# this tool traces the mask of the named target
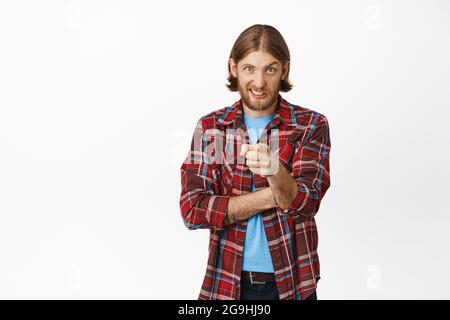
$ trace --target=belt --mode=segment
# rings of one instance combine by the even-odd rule
[[[253,272],[243,271],[242,272],[241,277],[246,280],[250,282],[252,284],[263,284],[276,282],[276,281],[274,273]]]

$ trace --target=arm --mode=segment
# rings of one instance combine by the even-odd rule
[[[224,224],[228,225],[245,220],[258,213],[261,211],[266,210],[277,207],[271,188],[265,188],[255,192],[248,193],[240,196],[235,196],[231,197],[228,203],[228,207],[227,214]]]
[[[214,135],[206,136],[201,118],[197,123],[191,143],[191,150],[181,166],[181,186],[180,205],[181,213],[184,223],[188,229],[192,230],[202,228],[206,228],[219,229],[223,228],[223,220],[226,214],[230,197],[220,195],[217,179],[216,169],[213,163],[213,158],[208,151],[208,147],[214,144]]]
[[[305,133],[304,143],[300,142],[300,146],[292,158],[292,177],[296,184],[297,189],[295,192],[289,187],[283,188],[280,177],[275,177],[268,181],[280,206],[277,210],[280,215],[287,214],[294,217],[302,216],[305,217],[312,217],[317,213],[322,199],[330,185],[330,177],[329,156],[331,148],[329,133],[329,128],[327,119],[322,115],[312,128]],[[286,144],[280,152],[280,162],[285,166],[279,166],[282,172],[284,167],[289,168],[289,164],[281,159],[289,159],[294,151],[294,146],[298,141],[292,141],[292,144]],[[285,204],[289,202],[290,197],[294,197],[287,209]],[[292,179],[287,179],[284,183],[291,185]],[[289,196],[282,196],[283,189]],[[280,176],[285,175],[280,172]]]
[[[277,173],[271,176],[267,176],[267,179],[274,196],[279,207],[283,210],[287,209],[296,197],[298,192],[298,186],[296,180],[291,176],[287,170],[284,165],[279,165],[279,169]]]
[[[261,211],[276,207],[277,206],[270,188],[266,188],[258,191],[238,196],[221,196],[219,190],[218,182],[216,179],[215,168],[213,164],[213,157],[210,156],[207,147],[214,144],[214,136],[207,137],[200,119],[195,129],[190,152],[181,167],[181,188],[180,205],[183,221],[187,228],[192,230],[202,228],[223,229],[224,227],[237,222],[245,220]]]

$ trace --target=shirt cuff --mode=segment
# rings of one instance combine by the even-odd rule
[[[207,218],[208,222],[212,227],[220,229],[224,228],[224,219],[227,213],[228,207],[228,203],[230,199],[230,196],[211,195],[208,201]]]
[[[293,200],[288,208],[284,209],[278,207],[278,211],[283,215],[290,215],[290,216],[298,214],[298,211],[302,209],[305,205],[309,195],[309,191],[308,190],[303,184],[299,184],[299,183],[300,182],[296,181],[298,189],[297,195],[296,196]]]

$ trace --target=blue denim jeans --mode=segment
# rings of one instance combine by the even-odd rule
[[[271,283],[261,284],[252,284],[244,279],[242,279],[241,284],[241,295],[240,300],[279,300],[279,295],[277,287],[275,282]],[[315,290],[310,296],[305,299],[307,300],[317,300],[317,295]]]

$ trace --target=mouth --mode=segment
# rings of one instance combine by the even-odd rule
[[[267,97],[267,94],[266,93],[253,91],[251,88],[249,91],[252,96],[256,99],[263,99]]]

